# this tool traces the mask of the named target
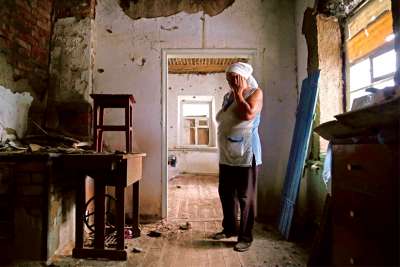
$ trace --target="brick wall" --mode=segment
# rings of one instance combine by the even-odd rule
[[[75,17],[79,19],[89,17],[94,18],[95,10],[96,0],[71,0],[67,1],[56,1],[55,5],[55,15],[57,19],[60,18]]]
[[[0,163],[0,249],[0,265],[5,262],[18,259],[45,260],[53,256],[55,252],[71,242],[74,238],[75,186],[75,179],[63,179],[55,172],[47,155],[36,155],[24,156],[12,158],[3,157]]]
[[[7,61],[13,68],[13,77],[14,81],[25,78],[28,79],[30,85],[35,92],[39,97],[43,98],[48,85],[49,46],[52,28],[52,13],[54,0],[0,0],[1,3],[0,14],[1,19],[0,24],[0,51],[6,55]]]

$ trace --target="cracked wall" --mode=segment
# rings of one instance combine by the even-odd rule
[[[263,170],[259,180],[258,207],[258,216],[263,219],[276,216],[279,211],[282,185],[285,174],[297,103],[295,48],[296,44],[293,0],[250,1],[238,0],[215,17],[200,13],[190,14],[180,12],[173,16],[134,20],[126,15],[116,0],[97,0],[95,24],[95,47],[96,55],[93,87],[95,93],[126,93],[133,94],[137,102],[134,107],[134,150],[148,153],[144,163],[144,178],[141,182],[141,213],[148,218],[161,218],[162,188],[161,144],[162,136],[161,57],[163,48],[237,48],[256,49],[254,66],[255,76],[264,92],[264,107],[260,129],[261,140],[263,147]],[[123,134],[114,133],[104,136],[110,148],[124,150]],[[105,113],[105,123],[123,123],[123,116],[117,111],[110,111]]]
[[[47,127],[60,130],[65,134],[86,140],[90,138],[91,134],[91,114],[90,97],[89,95],[92,91],[92,64],[93,60],[92,39],[92,33],[93,21],[89,16],[83,19],[79,19],[75,17],[68,17],[57,20],[54,26],[52,41],[50,73],[50,86],[47,122]]]
[[[173,15],[183,11],[187,13],[191,14],[203,11],[206,14],[210,16],[214,16],[219,14],[226,8],[232,5],[235,0],[164,0],[120,0],[120,4],[126,14],[130,17],[134,19],[145,18],[149,18],[164,17]]]
[[[168,74],[168,144],[169,154],[177,156],[177,162],[176,167],[169,167],[170,172],[169,179],[177,174],[182,173],[218,174],[218,152],[215,147],[216,133],[215,112],[217,112],[222,105],[223,97],[229,90],[228,84],[226,82],[226,77],[224,73],[215,73],[206,75],[186,74]],[[194,149],[182,148],[178,139],[178,133],[179,129],[178,122],[178,109],[179,107],[178,96],[213,96],[214,100],[214,116],[212,119],[210,134],[211,138],[211,145],[215,148],[209,147],[202,149]]]

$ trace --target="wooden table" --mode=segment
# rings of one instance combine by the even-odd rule
[[[133,236],[136,237],[140,236],[139,221],[139,181],[142,177],[142,160],[146,155],[142,153],[114,154],[98,153],[93,154],[64,154],[59,157],[57,169],[65,173],[63,175],[72,175],[79,177],[76,195],[76,212],[75,247],[73,250],[73,257],[80,258],[107,258],[113,260],[126,260],[127,256],[125,249],[124,239],[125,209],[124,205],[125,187],[132,185],[133,195]],[[94,221],[95,227],[94,248],[85,248],[83,243],[85,207],[85,176],[93,177],[95,192],[95,204]],[[115,249],[105,249],[105,190],[106,186],[114,186],[116,198],[116,237],[117,243]]]

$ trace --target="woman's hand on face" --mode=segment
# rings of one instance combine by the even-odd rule
[[[240,75],[236,75],[234,78],[234,86],[232,87],[233,91],[237,94],[242,95],[243,92],[246,86],[244,77]]]

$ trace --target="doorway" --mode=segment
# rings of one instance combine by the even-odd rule
[[[223,96],[228,91],[224,71],[227,65],[239,61],[249,62],[251,64],[255,61],[256,49],[163,49],[162,54],[162,157],[162,180],[163,184],[162,211],[162,218],[168,218],[168,184],[169,176],[185,173],[192,174],[198,173],[211,174],[218,174],[218,155],[216,137],[215,113],[221,105]]]

